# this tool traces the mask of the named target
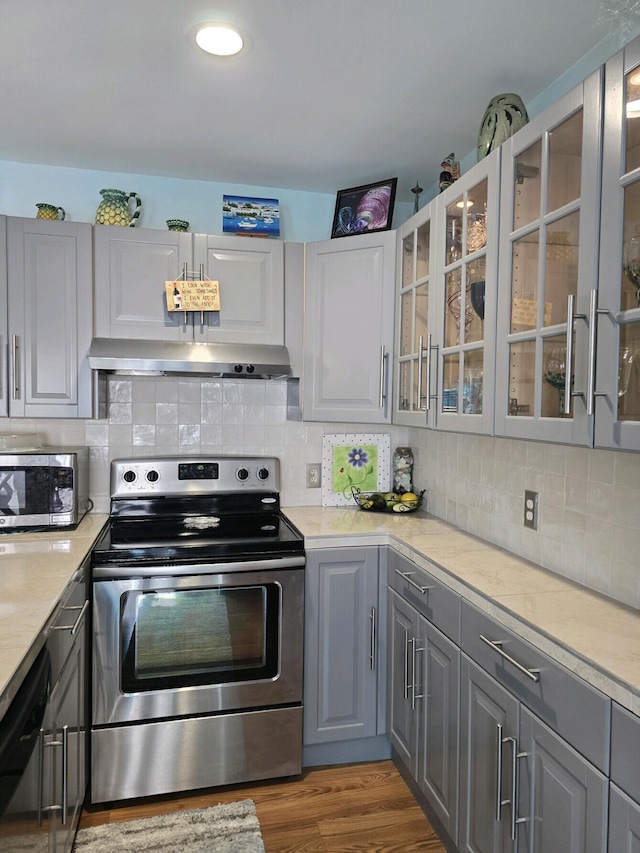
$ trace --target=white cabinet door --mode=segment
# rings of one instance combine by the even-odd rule
[[[284,345],[284,244],[280,241],[228,235],[220,236],[197,234],[194,238],[194,269],[198,270],[202,263],[206,278],[219,281],[220,311],[194,315],[194,339],[215,342],[265,344]]]
[[[595,386],[595,446],[640,451],[640,113],[637,102],[640,97],[640,39],[636,39],[606,64],[605,115],[601,215],[600,270],[597,312],[597,364]]]
[[[500,252],[496,378],[495,434],[503,436],[587,445],[592,443],[593,418],[590,413],[589,390],[593,375],[590,356],[593,347],[594,317],[591,309],[592,295],[598,285],[598,257],[602,87],[602,71],[597,71],[548,109],[539,115],[504,144],[502,154]]]
[[[192,235],[179,232],[97,225],[94,229],[95,271],[95,323],[97,336],[110,338],[166,340],[192,340],[193,332],[190,318],[186,324],[184,315],[170,314],[166,305],[165,282],[179,278],[183,273],[184,265],[192,266]]]
[[[7,220],[6,216],[0,216],[0,417],[9,415],[9,378],[7,361],[9,352],[7,301],[7,244],[6,240]]]
[[[17,417],[92,417],[91,374],[86,358],[92,335],[92,261],[91,226],[87,224],[10,217],[7,221],[7,262],[9,371],[8,413]]]
[[[389,423],[391,419],[391,359],[393,355],[395,232],[382,232],[307,245],[306,254],[304,340],[303,411],[305,420],[371,423]]]

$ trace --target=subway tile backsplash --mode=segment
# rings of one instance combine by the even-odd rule
[[[91,496],[98,511],[109,511],[109,461],[118,457],[176,454],[260,454],[277,456],[282,462],[282,506],[320,505],[322,491],[305,487],[306,463],[321,461],[323,434],[344,432],[391,433],[391,447],[408,444],[415,450],[415,487],[426,490],[428,511],[474,534],[639,610],[640,604],[640,454],[592,450],[516,440],[474,436],[392,426],[287,421],[287,384],[283,381],[245,380],[180,377],[110,377],[108,418],[104,420],[48,420],[6,419],[1,432],[40,432],[49,444],[88,444],[91,458]],[[524,488],[539,492],[539,524],[537,532],[523,527]]]

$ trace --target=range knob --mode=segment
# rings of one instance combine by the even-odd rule
[[[255,369],[254,365],[252,364],[250,364],[246,366],[246,372],[250,374],[254,373]]]
[[[263,481],[268,479],[270,475],[270,473],[269,469],[263,467],[258,470],[257,475],[259,479]]]
[[[249,477],[249,473],[247,469],[245,468],[239,468],[236,475],[238,479],[242,481],[246,481]]]
[[[129,469],[123,473],[123,478],[126,483],[132,483],[136,481],[137,476],[135,471]]]
[[[243,368],[241,364],[236,364],[234,367],[234,371],[239,374],[243,372]]]
[[[159,473],[154,469],[151,470],[147,472],[146,478],[148,482],[153,483],[157,482],[159,478]]]

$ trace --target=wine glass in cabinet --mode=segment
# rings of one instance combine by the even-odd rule
[[[599,70],[519,131],[502,146],[500,265],[496,367],[495,431],[497,435],[589,445],[592,439],[592,418],[589,413],[589,385],[593,382],[592,355],[595,326],[594,294],[597,286],[597,254],[599,221],[598,189],[601,137],[602,74]]]

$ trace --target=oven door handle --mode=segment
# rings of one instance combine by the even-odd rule
[[[268,570],[291,568],[305,568],[305,555],[300,556],[270,559],[229,562],[188,564],[182,565],[146,565],[138,563],[126,566],[113,565],[93,566],[93,579],[123,579],[157,577],[169,576],[173,577],[196,575],[262,571]]]

